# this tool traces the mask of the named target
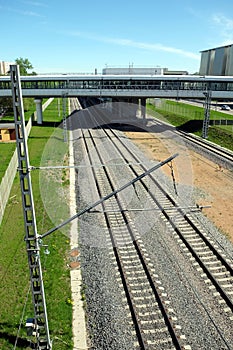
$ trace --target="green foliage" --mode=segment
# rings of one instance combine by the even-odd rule
[[[0,110],[3,110],[4,111],[4,115],[8,114],[12,115],[13,113],[13,109],[12,98],[10,97],[0,97]],[[2,118],[1,119],[2,121]]]
[[[25,59],[21,57],[20,58],[16,58],[15,62],[18,66],[19,64],[20,75],[24,76],[29,75],[29,72],[28,71],[33,69],[33,67],[30,61],[26,58]],[[34,75],[37,73],[33,72],[32,75]]]
[[[10,98],[0,98],[0,109],[3,108],[4,108],[6,112],[5,112],[3,116],[0,120],[0,122],[14,122],[14,117],[12,99]],[[23,98],[24,110],[25,120],[28,121],[31,115],[35,110],[35,106],[34,99],[32,98]]]
[[[23,100],[24,106],[24,110],[25,112],[30,111],[31,111],[31,113],[35,110],[35,106],[34,99],[28,98],[24,98]]]
[[[32,65],[27,58],[25,59],[21,57],[19,59],[18,57],[15,61],[16,64],[19,65],[20,75],[24,76],[27,75],[36,75],[36,72],[33,72],[29,73],[29,69],[30,70],[34,69]],[[0,112],[3,108],[5,111],[5,115],[11,116],[13,115],[13,111],[12,98],[10,97],[0,97]],[[33,99],[28,98],[24,98],[24,107],[26,111],[30,109],[33,104],[34,106]]]

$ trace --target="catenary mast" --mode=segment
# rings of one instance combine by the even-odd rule
[[[36,220],[33,197],[31,180],[29,159],[27,143],[27,134],[25,126],[23,103],[19,70],[19,65],[11,65],[10,68],[11,76],[12,94],[16,136],[16,140],[18,159],[18,170],[20,178],[20,183],[22,199],[25,231],[25,238],[30,275],[32,298],[34,310],[34,317],[29,324],[29,333],[35,335],[36,339],[35,349],[40,350],[44,349],[48,350],[52,349],[52,346],[49,333],[48,321],[47,314],[45,297],[41,264],[40,255],[40,249],[41,241],[38,235],[37,230]]]

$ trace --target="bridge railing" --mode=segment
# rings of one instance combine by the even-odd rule
[[[138,96],[145,97],[168,97],[173,98],[179,95],[183,98],[188,98],[192,97],[205,99],[204,91],[212,91],[212,98],[222,99],[233,98],[233,77],[215,77],[183,76],[150,76],[146,77],[136,76],[83,76],[75,76],[63,75],[58,77],[54,76],[29,76],[21,78],[22,93],[24,97],[35,97],[62,96],[65,92],[69,97],[78,96],[109,96],[134,97]],[[0,96],[11,96],[10,82],[7,77],[0,77]]]

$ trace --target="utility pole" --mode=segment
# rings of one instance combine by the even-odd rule
[[[67,113],[67,95],[69,94],[63,94],[62,97],[62,102],[63,118],[63,136],[64,142],[67,142],[68,140],[67,125],[66,121]]]
[[[34,311],[34,317],[27,322],[26,326],[28,326],[28,334],[36,337],[35,349],[40,350],[49,350],[53,348],[50,339],[46,305],[40,256],[40,252],[41,240],[37,233],[37,228],[32,189],[27,141],[27,137],[25,125],[23,103],[19,70],[19,65],[11,65],[10,67],[12,91],[13,104],[16,138],[16,142],[18,158],[18,168],[20,179],[20,183],[23,209],[26,247],[28,258],[28,262],[30,274],[31,288]]]
[[[205,113],[203,123],[202,137],[206,139],[208,136],[208,132],[210,116],[210,112],[211,98],[211,90],[207,89],[205,93],[204,91],[203,93],[205,96],[205,104],[204,102]]]

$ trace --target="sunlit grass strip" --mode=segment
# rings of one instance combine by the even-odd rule
[[[204,106],[198,106],[180,102],[178,101],[167,100],[163,100],[161,105],[163,110],[165,110],[168,112],[173,113],[177,115],[183,116],[187,116],[187,112],[188,113],[189,119],[203,119],[204,115]],[[216,110],[216,104],[215,106],[215,110],[213,107],[210,111],[210,119],[213,120],[223,120],[227,119],[229,120],[233,120],[233,115]]]
[[[185,125],[188,125],[190,131],[199,136],[203,135],[202,134],[202,122],[204,118],[204,109],[200,107],[191,105],[183,104],[181,102],[169,101],[163,101],[159,107],[157,107],[149,103],[147,105],[147,112],[156,118],[160,119],[173,125],[179,128],[179,127],[183,126],[183,130],[185,130]],[[233,150],[233,125],[227,126],[209,126],[208,139],[209,140],[228,149]],[[210,115],[211,115],[210,120],[219,119],[227,119],[232,120],[233,116],[229,114],[225,114],[217,111],[211,110]],[[178,104],[177,110],[178,114],[174,112],[175,108],[170,108],[170,112],[166,106],[169,105],[173,106]],[[200,110],[202,114],[202,117],[200,117]]]
[[[19,324],[24,306],[27,291],[29,283],[29,271],[27,261],[26,246],[24,240],[24,228],[19,180],[17,175],[13,185],[9,201],[7,205],[0,230],[0,308],[1,312],[0,327],[0,346],[1,350],[6,350],[13,349]],[[70,275],[67,266],[69,247],[69,239],[63,234],[57,233],[48,237],[43,243],[48,245],[50,254],[46,256],[44,248],[41,249],[41,255],[50,330],[53,343],[53,348],[59,350],[72,349],[72,308],[70,286]],[[32,129],[28,144],[29,144],[30,161],[35,164],[40,163],[41,156],[48,139],[54,131],[52,124],[56,125],[59,121],[57,109],[56,99],[47,112],[44,112],[44,120],[50,122],[49,126],[34,126]],[[38,232],[43,233],[54,226],[44,209],[40,193],[39,182],[39,171],[35,171],[32,175],[33,192],[37,219]],[[24,326],[25,322],[28,317],[33,317],[33,312],[31,299],[29,296],[29,301],[27,305],[24,320],[17,344],[17,349],[25,349],[27,344],[27,338]]]
[[[15,150],[15,143],[0,143],[0,183],[2,179],[2,177],[3,177]]]

